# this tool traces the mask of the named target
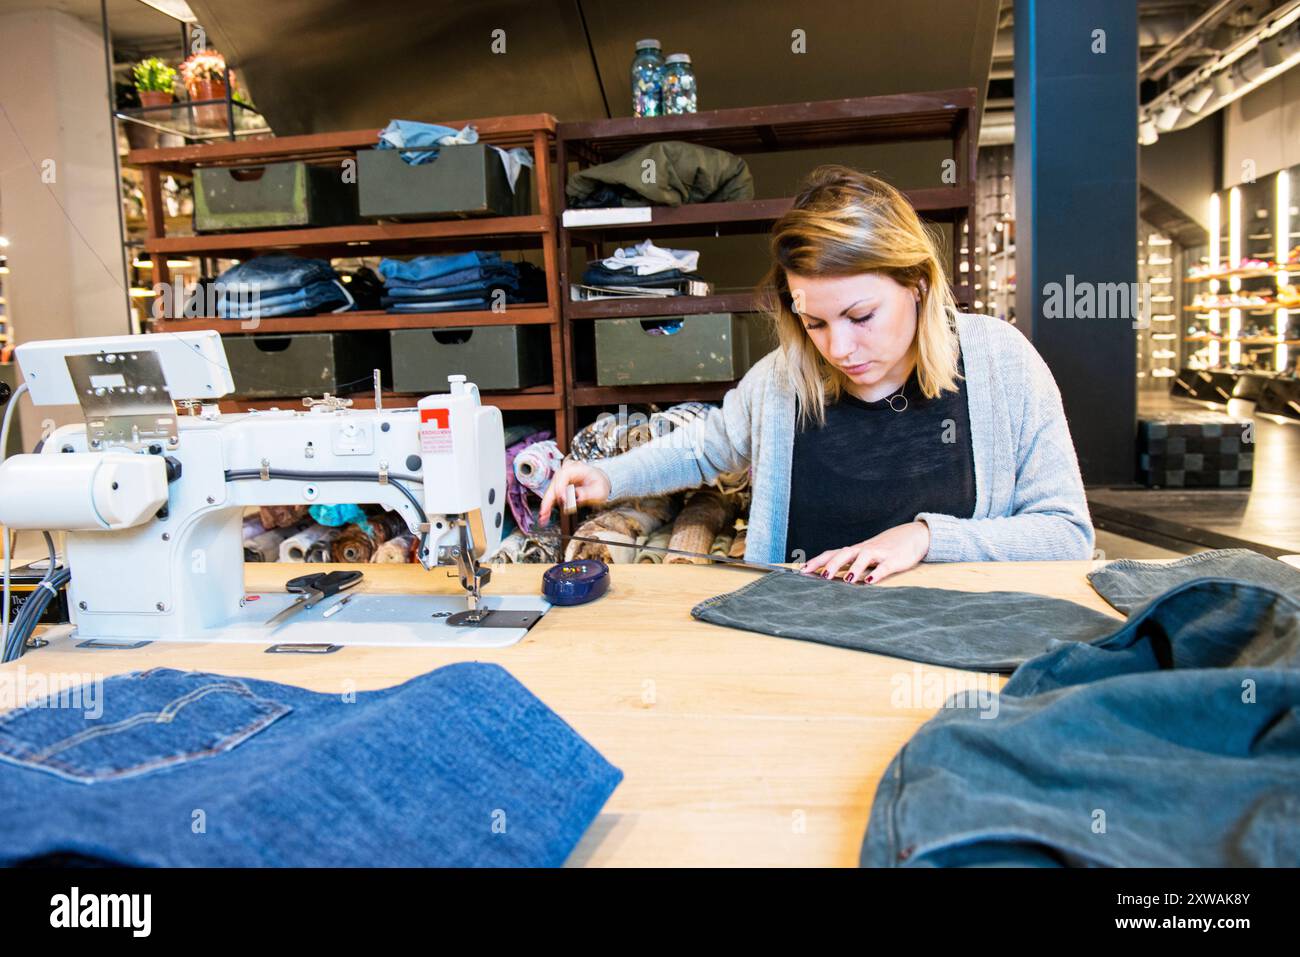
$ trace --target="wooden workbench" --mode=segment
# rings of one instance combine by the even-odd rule
[[[899,748],[936,710],[934,706],[899,707],[893,691],[957,673],[878,655],[728,629],[695,621],[688,612],[699,600],[741,587],[756,573],[716,566],[615,565],[610,594],[589,605],[551,610],[517,646],[493,650],[345,648],[329,655],[272,655],[259,645],[158,643],[136,650],[76,649],[73,639],[57,638],[4,669],[110,674],[159,666],[204,670],[298,685],[324,693],[387,687],[457,660],[498,662],[567,721],[626,776],[568,863],[625,866],[855,866],[877,782]],[[922,585],[969,591],[1016,590],[1053,596],[1110,612],[1084,579],[1091,562],[926,565],[877,586]],[[459,593],[456,579],[414,566],[368,565],[361,590]],[[494,565],[491,594],[539,594],[542,565]],[[303,570],[301,565],[249,564],[246,578],[249,591],[270,591]]]

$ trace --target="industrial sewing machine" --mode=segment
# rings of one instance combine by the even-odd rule
[[[13,455],[0,466],[0,522],[14,529],[65,531],[71,617],[78,637],[89,639],[497,647],[515,643],[550,606],[541,596],[484,596],[491,572],[478,561],[498,547],[507,502],[501,411],[481,404],[477,387],[460,376],[450,376],[450,392],[422,398],[415,408],[383,409],[377,388],[375,410],[352,410],[350,399],[304,399],[304,409],[222,414],[214,403],[235,389],[219,334],[207,331],[24,343],[15,352],[35,405],[80,405],[86,423],[58,429],[47,437],[39,454]],[[418,539],[418,558],[426,569],[454,564],[466,596],[367,594],[364,581],[341,614],[322,618],[322,607],[300,611],[273,627],[267,623],[296,598],[288,593],[249,595],[244,584],[242,516],[248,505],[375,504],[399,513]]]

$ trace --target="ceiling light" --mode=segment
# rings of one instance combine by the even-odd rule
[[[1140,145],[1146,146],[1153,145],[1158,139],[1158,132],[1155,122],[1148,118],[1144,118],[1139,126],[1138,135],[1138,141]]]
[[[1214,94],[1214,90],[1211,84],[1206,82],[1192,91],[1184,102],[1184,108],[1193,113],[1199,112],[1206,104]]]
[[[1220,98],[1229,96],[1234,92],[1236,84],[1230,70],[1225,69],[1216,73],[1213,78],[1213,84],[1215,92]]]
[[[1167,132],[1172,129],[1177,122],[1182,113],[1182,107],[1176,102],[1172,101],[1165,106],[1162,107],[1156,116],[1155,123],[1157,129],[1163,132]]]

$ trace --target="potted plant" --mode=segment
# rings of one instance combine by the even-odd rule
[[[181,64],[181,75],[191,100],[224,100],[227,95],[227,82],[233,82],[233,71],[228,71],[223,56],[215,50],[207,49],[193,54]],[[225,105],[213,104],[195,108],[196,121],[199,125],[211,128],[223,128],[228,124]]]
[[[177,74],[175,70],[158,57],[151,57],[137,63],[133,69],[134,82],[143,107],[155,107],[164,106],[171,103],[174,97],[174,86]]]

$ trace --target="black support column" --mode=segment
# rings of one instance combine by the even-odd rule
[[[1086,484],[1112,484],[1133,482],[1136,404],[1135,313],[1137,216],[1137,4],[1130,0],[1016,0],[1014,14],[1017,323],[1048,363],[1060,388]]]

